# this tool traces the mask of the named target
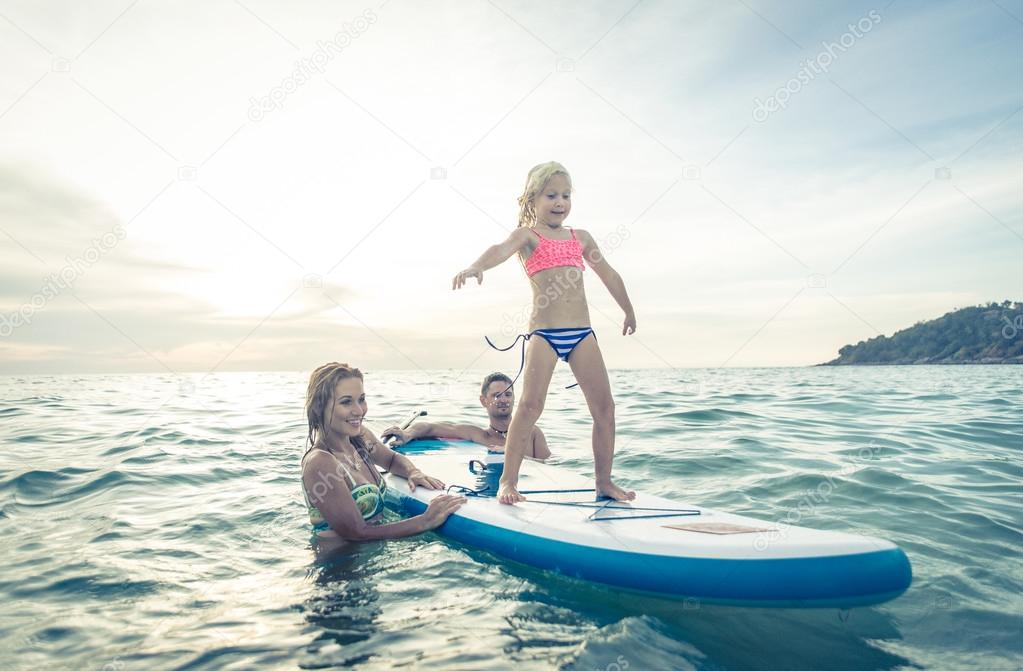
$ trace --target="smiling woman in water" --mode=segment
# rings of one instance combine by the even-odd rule
[[[336,538],[354,541],[400,538],[437,528],[466,500],[462,497],[444,494],[434,497],[423,514],[397,522],[382,523],[386,483],[374,466],[378,466],[406,479],[410,490],[414,491],[420,485],[429,489],[444,489],[443,483],[422,473],[408,458],[395,452],[380,442],[363,424],[368,409],[361,371],[346,364],[332,362],[319,367],[311,374],[305,405],[308,424],[308,448],[302,460],[303,489],[314,531],[319,539]]]

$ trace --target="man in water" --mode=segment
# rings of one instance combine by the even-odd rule
[[[512,415],[514,404],[514,392],[511,386],[512,380],[502,373],[496,372],[484,377],[479,402],[486,409],[489,419],[489,425],[487,429],[467,424],[456,424],[436,422],[423,422],[415,423],[405,430],[393,425],[380,434],[381,441],[394,436],[395,444],[400,445],[415,439],[427,437],[441,437],[468,440],[487,446],[491,451],[503,452],[508,429]],[[546,459],[551,455],[544,434],[538,427],[534,427],[529,445],[525,455],[537,459]]]

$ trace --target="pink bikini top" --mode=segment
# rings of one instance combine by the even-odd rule
[[[529,277],[543,270],[555,267],[573,266],[585,271],[583,259],[581,242],[577,239],[573,229],[569,229],[572,237],[565,240],[548,239],[542,236],[532,229],[539,239],[539,243],[525,263],[525,269]]]

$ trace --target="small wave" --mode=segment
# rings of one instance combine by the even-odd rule
[[[773,449],[763,441],[759,439],[746,436],[741,436],[728,439],[728,444],[740,450],[748,450],[752,449],[757,450]]]
[[[649,615],[628,617],[590,632],[577,647],[567,668],[593,669],[674,669],[678,671],[696,671],[707,656],[691,643],[679,641],[662,630],[662,626],[658,620]]]
[[[101,454],[104,456],[111,456],[131,451],[138,449],[138,445],[116,445],[108,449]]]
[[[1011,406],[1015,404],[1007,399],[999,398],[992,398],[990,399],[986,399],[978,402],[988,405],[1005,406]]]
[[[46,471],[34,470],[19,474],[4,484],[4,489],[12,489],[18,506],[30,508],[42,508],[85,499],[95,494],[107,492],[117,487],[132,483],[143,482],[144,478],[116,470],[111,470],[101,473],[89,469],[67,468],[59,471]],[[96,474],[84,482],[80,482],[82,474]]]
[[[959,397],[955,395],[943,393],[935,393],[931,394],[927,394],[912,396],[910,400],[917,401],[937,401],[958,400]]]
[[[49,599],[58,598],[62,595],[79,599],[83,594],[99,599],[111,599],[141,597],[158,593],[162,588],[161,583],[149,580],[138,581],[125,579],[113,580],[101,575],[80,575],[38,585],[23,584],[9,591],[10,595],[25,598],[38,598],[45,597]]]
[[[663,415],[663,419],[675,419],[693,422],[720,422],[727,421],[734,418],[758,418],[759,416],[754,414],[742,411],[728,410],[716,408],[709,409],[680,411]]]
[[[776,400],[779,398],[772,394],[759,394],[739,392],[726,395],[724,398],[734,401],[740,401],[767,402]]]
[[[45,443],[48,437],[36,434],[29,433],[27,434],[16,435],[7,439],[8,441],[16,443],[28,443],[30,444]]]
[[[44,404],[54,402],[59,402],[65,400],[64,396],[56,395],[37,395],[35,396],[30,396],[19,399],[14,402],[21,404],[29,405],[38,404]]]
[[[36,495],[42,495],[50,491],[73,478],[73,474],[46,470],[32,470],[18,474],[3,482],[0,486],[3,490],[14,489],[16,493],[27,496]]]

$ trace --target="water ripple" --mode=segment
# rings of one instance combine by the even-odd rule
[[[388,543],[311,548],[298,483],[298,462],[306,432],[302,419],[303,376],[274,373],[253,374],[30,377],[0,378],[0,532],[4,550],[0,592],[12,615],[0,625],[0,648],[20,659],[73,668],[274,668],[350,666],[378,670],[402,666],[452,669],[805,668],[908,668],[1014,667],[1022,654],[1023,510],[1019,484],[1023,479],[1023,367],[896,367],[612,372],[618,428],[617,476],[634,487],[768,519],[888,538],[902,545],[913,562],[915,585],[898,601],[848,614],[727,608],[627,594],[500,560],[486,552],[425,536]],[[483,372],[399,371],[366,375],[376,429],[427,406],[431,418],[482,422],[474,391]],[[560,465],[583,475],[591,472],[590,417],[564,366],[555,375],[542,424]]]

